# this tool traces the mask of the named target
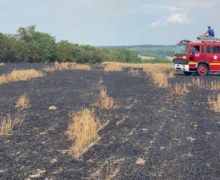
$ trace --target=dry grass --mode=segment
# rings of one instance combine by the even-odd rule
[[[108,95],[106,88],[101,84],[99,88],[99,97],[98,104],[101,108],[106,109],[113,109],[117,107],[117,105],[114,99]]]
[[[74,112],[70,114],[70,122],[67,129],[66,134],[68,138],[68,140],[75,141],[72,145],[69,150],[69,155],[70,155],[77,158],[81,156],[82,154],[86,152],[91,145],[93,143],[99,138],[98,134],[98,130],[100,126],[99,118],[97,118],[94,112],[88,109],[84,109],[84,110],[74,113]]]
[[[138,158],[135,163],[138,165],[145,165],[145,160],[141,158]]]
[[[215,97],[209,97],[208,100],[211,107],[215,112],[220,112],[220,94],[219,94]]]
[[[220,82],[215,80],[216,81],[212,81],[209,87],[209,89],[214,90],[220,90]]]
[[[129,69],[128,73],[133,76],[139,76],[140,74],[140,69],[136,69],[133,68]]]
[[[61,63],[55,63],[54,66],[49,67],[45,68],[44,67],[44,71],[49,72],[62,71],[67,70],[71,70],[75,69],[80,70],[92,70],[91,66],[86,64],[80,64],[74,63],[65,62]]]
[[[168,79],[174,78],[175,76],[174,75],[174,71],[169,69],[169,71],[167,73]]]
[[[165,71],[171,69],[172,69],[172,65],[170,64],[163,63],[159,64],[145,63],[140,63],[136,64],[128,63],[112,62],[105,62],[101,64],[104,66],[104,71],[110,72],[113,71],[121,71],[125,68],[136,68],[143,69],[143,67],[146,71],[147,72],[151,72],[152,70],[152,68],[157,71],[160,70]]]
[[[41,71],[33,70],[35,69],[30,69],[28,70],[14,70],[10,73],[5,75],[1,75],[0,78],[0,85],[3,84],[17,81],[21,81],[30,80],[30,79],[44,76],[44,75]]]
[[[16,107],[22,109],[24,109],[28,107],[29,107],[30,103],[29,96],[28,98],[26,94],[23,95],[21,95],[17,101],[16,104],[15,108]]]
[[[188,83],[188,86],[201,89],[205,89],[209,90],[216,91],[220,90],[220,82],[216,80],[212,81],[205,81],[202,79],[198,77],[197,78],[193,78],[192,81],[193,82]]]
[[[220,90],[220,82],[216,81],[217,80],[209,82],[205,82],[203,79],[197,78],[198,79],[193,79],[192,82],[192,86],[195,87],[203,89],[213,90],[215,91]]]
[[[74,67],[74,69],[87,71],[92,70],[92,67],[90,65],[86,64],[75,64]]]
[[[183,95],[189,92],[188,87],[187,89],[187,84],[185,83],[181,83],[183,84],[176,83],[174,87],[175,94],[179,95]]]
[[[173,78],[174,76],[172,69],[171,71],[172,67],[170,64],[150,64],[147,66],[146,64],[144,67],[144,72],[150,76],[153,80],[155,84],[159,87],[165,88],[169,86],[168,81],[168,79]]]
[[[104,71],[109,72],[117,71],[121,71],[125,68],[136,68],[143,69],[144,72],[152,78],[156,85],[157,85],[160,87],[168,87],[168,79],[173,78],[174,76],[174,74],[172,70],[172,65],[170,64],[152,64],[148,63],[138,64],[122,63],[112,62],[106,62],[102,64],[104,67]],[[137,72],[134,73],[134,69],[132,73],[133,74],[137,74]]]
[[[12,134],[13,126],[13,121],[11,117],[12,116],[7,116],[2,118],[0,119],[2,119],[0,125],[0,135],[8,135]]]
[[[67,70],[71,69],[71,65],[74,63],[56,63],[52,66],[44,68],[44,71],[48,72],[52,72],[57,71]]]
[[[9,114],[10,115],[4,116],[1,117],[0,128],[0,135],[11,135],[13,133],[13,129],[16,127],[19,128],[23,122],[25,118],[25,116],[20,114],[17,114],[13,116]]]
[[[152,78],[155,83],[156,84],[160,87],[164,88],[168,87],[168,78],[166,73],[164,72],[160,72],[160,71],[158,72],[152,72],[151,75]]]
[[[192,85],[193,87],[202,88],[206,88],[207,85],[205,84],[204,80],[203,80],[199,78],[195,79],[192,80]]]
[[[113,72],[122,71],[125,66],[126,68],[127,64],[123,63],[111,62],[105,62],[101,64],[104,66],[104,71],[107,72]]]

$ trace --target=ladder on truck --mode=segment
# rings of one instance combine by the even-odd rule
[[[201,36],[197,37],[198,42],[199,41],[206,42],[220,42],[220,38],[218,38],[207,36]]]

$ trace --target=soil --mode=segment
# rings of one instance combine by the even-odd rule
[[[0,136],[0,179],[112,179],[211,179],[220,179],[220,114],[212,110],[208,103],[208,97],[219,92],[200,88],[190,87],[189,92],[182,96],[175,94],[172,88],[158,88],[149,77],[142,73],[137,76],[129,75],[127,71],[115,72],[68,70],[49,73],[45,76],[27,81],[16,82],[0,85],[0,111],[1,117],[9,113],[13,114],[20,113],[25,114],[25,121],[19,128],[15,128],[12,135],[6,136]],[[69,112],[76,112],[84,108],[90,108],[94,109],[102,124],[108,124],[99,132],[100,140],[93,146],[79,159],[75,159],[68,155],[67,150],[72,142],[67,141],[65,134],[69,120]],[[99,92],[98,85],[101,77],[109,95],[117,101],[119,105],[116,109],[103,110],[96,106]],[[13,69],[41,69],[47,65],[40,64],[6,64],[0,67],[0,75],[9,72]],[[190,82],[194,79],[200,78],[207,82],[219,80],[219,76],[210,75],[205,77],[177,75],[170,80],[170,84]],[[30,107],[24,110],[18,110],[15,106],[17,99],[25,92],[30,99]],[[49,106],[56,106],[57,110],[49,110]]]

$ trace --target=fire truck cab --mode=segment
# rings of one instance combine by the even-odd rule
[[[178,71],[183,71],[185,75],[190,75],[195,72],[201,76],[205,76],[209,74],[207,73],[214,72],[220,72],[220,39],[215,38],[211,37],[197,37],[198,41],[196,42],[191,42],[186,40],[180,41],[177,45],[177,46],[174,59],[173,58],[174,69]]]

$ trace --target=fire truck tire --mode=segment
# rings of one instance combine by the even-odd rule
[[[198,75],[203,76],[209,75],[208,74],[208,68],[206,64],[200,64],[197,69],[197,71]]]
[[[190,72],[184,71],[184,75],[188,76],[192,75],[192,72]]]

